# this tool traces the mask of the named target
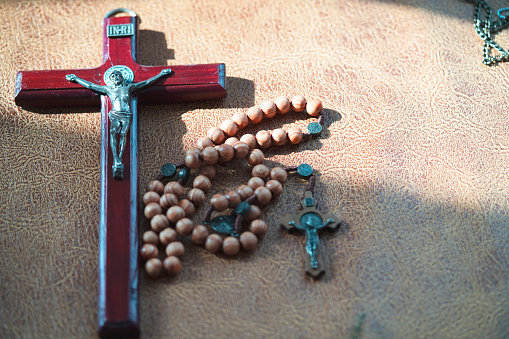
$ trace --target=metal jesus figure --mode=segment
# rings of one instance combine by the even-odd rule
[[[123,179],[124,166],[122,161],[128,133],[132,120],[131,100],[134,92],[149,86],[158,80],[172,72],[171,69],[164,69],[157,75],[145,81],[133,83],[134,73],[126,66],[119,65],[109,68],[105,73],[104,78],[105,86],[98,85],[80,78],[73,74],[67,74],[66,79],[72,82],[76,82],[86,88],[108,96],[112,105],[112,109],[108,114],[110,122],[110,143],[112,150],[114,161],[112,168],[114,178],[119,179]]]
[[[317,256],[319,243],[319,240],[317,232],[322,228],[330,224],[335,222],[335,220],[329,217],[326,222],[322,224],[322,218],[316,213],[312,212],[308,212],[301,217],[300,221],[300,225],[293,221],[288,222],[288,224],[306,232],[307,238],[306,250],[310,257],[311,262],[310,263],[312,269],[318,269],[319,264]]]

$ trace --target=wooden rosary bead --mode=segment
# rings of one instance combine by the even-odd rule
[[[233,208],[235,207],[242,202],[241,196],[236,192],[234,191],[230,191],[225,195],[229,202],[229,208]]]
[[[190,190],[187,195],[188,199],[196,205],[194,206],[198,206],[200,205],[205,201],[206,197],[204,191],[198,188],[194,188]]]
[[[217,234],[210,234],[207,238],[205,242],[205,248],[211,253],[216,253],[222,248],[223,242],[222,238]]]
[[[249,146],[243,142],[239,141],[233,145],[235,158],[239,159],[243,159],[246,158],[249,153]]]
[[[229,161],[233,159],[235,154],[234,151],[233,147],[227,144],[224,144],[217,146],[217,149],[219,154],[219,158],[218,162],[220,163],[224,163]]]
[[[306,106],[306,99],[302,96],[296,96],[292,98],[291,102],[291,106],[294,112],[301,112],[305,110]]]
[[[214,147],[206,147],[202,152],[203,161],[207,164],[211,164],[212,165],[217,163],[219,159],[219,154],[216,148]]]
[[[157,180],[152,180],[147,186],[147,191],[152,191],[157,193],[160,195],[162,195],[163,194],[164,186],[161,182]]]
[[[216,211],[220,212],[225,210],[229,206],[229,202],[226,196],[222,194],[216,194],[214,195],[213,195],[210,201],[210,204],[214,206],[215,211]]]
[[[196,244],[199,245],[203,245],[208,237],[209,233],[206,227],[202,225],[197,225],[192,232],[191,237],[191,241]]]
[[[162,210],[159,204],[154,202],[151,202],[145,206],[144,213],[144,214],[147,219],[151,219],[156,215],[162,213]]]
[[[166,246],[167,245],[177,240],[178,236],[177,237],[177,232],[172,228],[169,227],[165,229],[159,234],[159,239],[162,245]]]
[[[153,231],[149,230],[149,231],[144,232],[142,238],[142,242],[145,244],[151,244],[157,246],[159,243],[159,236]]]
[[[263,163],[264,159],[264,155],[262,151],[258,149],[253,149],[248,156],[248,163],[253,166]]]
[[[268,229],[268,227],[266,223],[262,220],[261,219],[257,219],[255,220],[254,220],[250,223],[249,230],[254,234],[258,236],[263,236],[267,233]]]
[[[291,128],[288,132],[288,138],[292,144],[298,144],[302,141],[303,135],[302,130],[299,128]]]
[[[318,116],[323,109],[323,105],[321,101],[319,100],[314,99],[307,102],[306,106],[306,110],[309,115],[312,116]]]
[[[235,143],[239,142],[239,139],[235,137],[231,137],[227,139],[225,139],[227,140],[223,143],[229,145],[233,147]]]
[[[265,182],[262,178],[258,177],[253,177],[248,181],[247,185],[254,190],[259,189],[257,188],[263,187],[265,186]]]
[[[257,247],[258,243],[258,239],[256,235],[248,231],[241,233],[240,238],[241,239],[239,239],[243,249],[247,251],[251,251],[255,249]]]
[[[194,204],[190,201],[187,199],[183,199],[178,203],[178,207],[179,206],[184,210],[186,218],[187,217],[192,217],[196,210]]]
[[[207,165],[203,165],[200,169],[198,174],[203,175],[207,177],[211,180],[213,180],[215,177],[217,172],[215,166],[210,164],[205,164]]]
[[[271,201],[272,197],[272,193],[271,192],[268,188],[264,187],[259,187],[255,189],[254,193],[257,197],[257,199],[260,205],[263,206],[267,204]]]
[[[237,132],[238,131],[238,127],[236,123],[232,120],[228,120],[230,119],[223,121],[220,126],[220,128],[224,133],[226,135],[230,137],[234,136]]]
[[[252,188],[246,185],[241,185],[236,191],[240,196],[242,200],[244,200],[253,195],[254,191]]]
[[[196,145],[199,150],[203,150],[204,148],[214,146],[214,144],[210,138],[206,137],[203,137],[197,140]]]
[[[287,132],[282,129],[274,129],[271,134],[273,143],[278,146],[284,145],[287,141]]]
[[[263,113],[260,108],[256,107],[252,107],[248,110],[247,114],[249,121],[255,124],[256,124],[262,121],[263,117]]]
[[[175,194],[171,193],[165,193],[161,198],[159,202],[159,204],[162,208],[166,210],[172,206],[174,206],[178,204],[178,198]]]
[[[225,138],[225,135],[223,131],[218,127],[213,127],[209,129],[207,133],[208,138],[210,138],[214,144],[221,144]]]
[[[178,241],[173,241],[166,246],[165,251],[166,255],[169,256],[182,257],[185,253],[185,248],[182,242]]]
[[[267,148],[271,146],[272,144],[272,139],[271,134],[269,131],[265,130],[260,130],[262,131],[257,132],[256,137],[257,144],[262,148]]]
[[[185,218],[185,212],[183,208],[177,205],[178,206],[173,206],[168,209],[166,215],[166,216],[170,222],[174,224],[181,220],[183,218]]]
[[[170,181],[172,182],[168,182],[164,188],[164,194],[169,193],[173,194],[177,197],[181,197],[183,193],[184,190],[181,184],[175,181]]]
[[[190,235],[194,228],[194,224],[192,220],[188,218],[181,218],[176,224],[175,228],[177,232],[178,233],[183,236],[184,236]]]
[[[232,256],[238,254],[240,250],[240,243],[238,239],[234,237],[230,236],[224,239],[223,244],[223,252],[227,255]]]
[[[288,173],[287,175],[287,171],[280,167],[275,167],[271,170],[270,174],[270,178],[273,180],[276,180],[280,182],[280,183],[284,183],[286,181]]]
[[[208,191],[211,187],[211,180],[206,176],[202,175],[198,175],[193,181],[193,187],[196,188],[200,189],[205,192],[209,192]]]
[[[244,143],[248,146],[250,151],[256,148],[257,144],[255,136],[251,134],[244,134],[240,139],[240,141]]]
[[[161,214],[157,214],[151,219],[150,224],[151,227],[153,231],[158,233],[165,229],[165,228],[169,227],[169,221],[167,217],[165,215]]]
[[[259,165],[254,166],[252,170],[252,176],[254,177],[258,177],[264,180],[265,180],[269,177],[270,173],[270,171],[268,167],[262,164],[257,164]]]
[[[275,116],[277,112],[277,109],[275,103],[272,101],[264,101],[260,106],[260,108],[265,118],[271,118]]]
[[[249,123],[249,119],[247,115],[245,113],[241,112],[234,114],[234,116],[232,118],[233,121],[237,124],[238,128],[238,129],[242,129],[246,127]]]
[[[276,107],[279,114],[285,114],[290,111],[291,107],[290,101],[285,97],[278,97],[275,102]]]
[[[147,205],[151,202],[159,203],[160,197],[161,196],[157,193],[153,191],[149,191],[145,193],[142,199],[143,203],[146,205]]]
[[[202,161],[200,160],[201,154],[200,150],[196,149],[194,149],[186,152],[185,162],[186,166],[192,169],[196,169],[200,167]]]
[[[270,190],[273,196],[275,197],[279,196],[282,192],[282,186],[280,182],[276,180],[268,180],[270,181],[266,182],[265,187]]]
[[[180,259],[174,256],[170,256],[166,258],[165,259],[163,263],[164,267],[170,276],[172,276],[176,275],[180,272],[182,268],[182,264]]]
[[[140,254],[143,259],[146,260],[153,258],[157,258],[159,254],[159,252],[156,246],[152,244],[144,244],[140,250]]]
[[[153,258],[148,260],[145,264],[145,271],[148,276],[154,278],[160,275],[163,265],[160,259],[156,258]]]
[[[248,213],[245,217],[246,220],[253,220],[257,219],[261,217],[261,210],[258,206],[254,205],[251,205]]]

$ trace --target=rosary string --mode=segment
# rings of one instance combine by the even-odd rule
[[[278,167],[270,169],[262,163],[265,157],[262,150],[290,143],[295,145],[320,135],[324,125],[323,106],[319,100],[307,100],[301,96],[295,96],[291,101],[283,97],[262,103],[261,107],[252,107],[245,113],[237,113],[230,119],[223,121],[219,127],[212,127],[207,133],[207,137],[200,138],[196,143],[197,148],[186,152],[185,160],[175,165],[171,164],[164,165],[156,179],[148,184],[143,200],[145,207],[144,214],[150,221],[151,230],[144,232],[142,239],[144,244],[140,250],[141,256],[146,261],[145,270],[148,276],[157,277],[164,273],[174,275],[180,272],[182,265],[180,259],[185,251],[183,243],[178,240],[178,234],[182,237],[190,236],[193,243],[204,246],[211,253],[222,252],[227,255],[236,255],[240,250],[251,251],[256,248],[259,238],[267,232],[268,226],[261,218],[261,208],[282,193],[282,184],[286,181],[288,173],[295,172],[302,178],[309,180],[306,191],[313,192],[316,180],[311,166],[304,164],[284,168]],[[224,164],[234,159],[245,159],[252,168],[252,177],[246,185],[242,185],[235,191],[213,195],[203,217],[203,224],[195,226],[191,219],[198,206],[205,202],[206,195],[216,174],[215,164]],[[271,118],[278,114],[285,114],[291,110],[306,113],[317,120],[307,125],[307,133],[303,133],[300,128],[291,128],[287,131],[279,128],[271,131],[261,130],[256,135],[244,134],[239,140],[234,135],[250,123],[257,124],[265,118]],[[192,189],[187,192],[187,199],[180,199],[184,193],[184,186],[190,178],[191,170],[199,170],[199,174],[193,180]],[[231,215],[218,215],[212,219],[214,212],[221,212],[229,208],[233,210]],[[158,246],[164,246],[166,255],[164,261],[160,261]],[[162,184],[178,173],[178,180]],[[245,221],[249,224],[248,230],[243,231]]]

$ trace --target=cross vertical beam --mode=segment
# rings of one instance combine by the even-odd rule
[[[110,142],[110,124],[107,113],[111,110],[111,102],[106,96],[102,96],[101,125],[107,127],[101,129],[101,165],[99,242],[99,293],[98,310],[99,332],[102,338],[139,336],[138,301],[138,279],[139,275],[138,254],[138,204],[139,198],[137,189],[138,181],[138,148],[137,99],[133,98],[131,102],[131,108],[133,119],[129,136],[129,141],[125,149],[123,161],[125,165],[124,180],[117,180],[113,178],[112,167],[113,159]]]

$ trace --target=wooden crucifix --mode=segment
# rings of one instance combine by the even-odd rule
[[[17,105],[24,107],[89,106],[101,105],[101,161],[99,255],[99,333],[101,337],[133,337],[139,335],[138,316],[138,187],[137,103],[166,103],[199,100],[219,99],[226,97],[224,64],[216,64],[181,66],[143,66],[136,63],[138,34],[140,19],[134,12],[122,8],[107,13],[103,21],[103,64],[97,68],[68,70],[22,71],[17,74],[16,82],[15,101]],[[113,17],[119,12],[125,12],[131,16]]]

